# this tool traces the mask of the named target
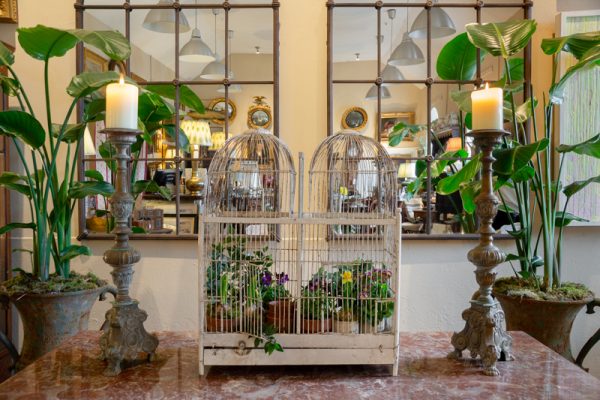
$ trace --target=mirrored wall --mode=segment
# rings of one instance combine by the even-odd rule
[[[327,2],[328,14],[328,134],[332,135],[342,129],[354,129],[381,142],[395,161],[398,171],[400,208],[403,214],[403,232],[407,238],[456,238],[476,234],[477,222],[473,210],[466,211],[459,193],[444,195],[438,189],[439,180],[458,172],[475,151],[465,134],[470,127],[470,115],[461,111],[457,104],[466,91],[472,90],[485,82],[494,83],[506,76],[503,60],[482,53],[473,47],[466,50],[465,24],[529,19],[532,2],[520,0],[498,0],[490,2],[450,0],[427,2],[376,2],[331,0]],[[530,53],[528,48],[516,58],[512,79],[520,85],[517,96],[527,96],[530,78]],[[495,225],[499,228],[508,222],[499,219]],[[349,198],[362,196],[357,189]]]
[[[119,31],[131,41],[132,53],[126,64],[127,75],[140,85],[139,116],[146,129],[132,148],[131,179],[136,204],[132,222],[135,239],[189,239],[197,237],[199,216],[203,206],[202,190],[205,184],[206,171],[214,154],[230,136],[239,134],[251,128],[266,129],[279,136],[279,2],[262,0],[232,0],[228,2],[197,0],[125,0],[80,0],[75,3],[77,27],[86,29]],[[81,179],[102,179],[112,184],[115,172],[113,152],[103,133],[102,93],[97,93],[79,105],[79,121],[89,120],[85,146],[80,155],[79,172]],[[80,203],[80,231],[83,238],[107,238],[114,225],[106,197],[92,195]],[[108,70],[111,66],[101,52],[92,47],[79,47],[77,57],[78,73]]]

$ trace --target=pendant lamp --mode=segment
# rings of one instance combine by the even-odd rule
[[[215,60],[215,57],[208,45],[202,40],[200,31],[198,28],[198,22],[197,9],[194,10],[195,16],[195,27],[192,32],[192,37],[182,48],[179,54],[180,60],[187,62],[198,63],[207,63]],[[197,1],[195,3],[197,6]]]
[[[433,7],[430,9],[431,17],[431,39],[444,37],[452,35],[457,31],[452,20],[446,12],[441,7]],[[427,10],[423,9],[419,14],[413,23],[409,34],[412,39],[427,39]]]
[[[171,8],[161,9],[151,9],[146,16],[142,25],[145,28],[152,31],[164,33],[175,33],[176,19],[176,12]],[[179,12],[179,32],[182,33],[190,31],[190,26],[185,15],[181,12]],[[172,0],[159,0],[158,5],[165,5],[172,6]]]

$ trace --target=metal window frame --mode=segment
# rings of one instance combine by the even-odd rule
[[[368,8],[376,10],[377,37],[381,37],[381,31],[382,9],[399,8],[415,8],[427,10],[427,21],[426,62],[427,78],[414,80],[390,81],[385,82],[393,84],[424,84],[427,88],[427,110],[431,110],[433,85],[446,84],[475,84],[480,85],[483,81],[481,77],[480,50],[478,49],[476,80],[464,81],[435,79],[432,74],[431,17],[431,9],[435,7],[444,8],[451,8],[474,9],[476,13],[476,19],[472,22],[482,23],[481,13],[482,9],[506,8],[523,9],[523,19],[531,19],[533,3],[531,0],[514,1],[513,3],[489,3],[477,0],[471,2],[449,3],[442,0],[434,3],[433,1],[411,3],[407,2],[385,2],[381,1],[357,3],[337,2],[333,0],[326,0],[327,12],[327,136],[334,134],[333,123],[333,106],[334,84],[374,84],[378,87],[377,108],[377,141],[381,136],[381,126],[379,117],[382,113],[381,108],[381,86],[384,82],[381,75],[382,69],[381,41],[377,40],[377,79],[336,80],[333,76],[334,26],[334,9],[339,8]],[[427,207],[426,234],[404,234],[402,238],[420,240],[470,240],[479,238],[479,234],[431,234],[432,220],[431,208]],[[435,159],[431,153],[432,149],[431,137],[427,134],[426,139],[427,154],[423,157],[403,159],[422,160],[427,163],[427,193],[430,198],[432,193],[431,170],[431,164]],[[531,42],[524,48],[524,99],[528,98],[531,79]],[[427,130],[431,132],[431,114],[427,111]],[[499,234],[496,238],[505,239],[513,239],[509,234]],[[526,124],[526,133],[530,127]]]
[[[123,4],[108,5],[104,4],[85,4],[85,0],[76,0],[74,4],[76,27],[81,30],[84,26],[84,12],[91,10],[123,10],[125,21],[125,38],[131,40],[131,11],[136,10],[173,9],[177,15],[174,34],[175,62],[175,78],[171,81],[148,81],[139,84],[142,86],[164,84],[171,84],[176,87],[176,94],[174,104],[176,111],[176,124],[179,129],[180,102],[179,98],[181,85],[223,85],[225,89],[224,98],[227,103],[229,99],[229,87],[234,84],[251,84],[272,85],[273,91],[273,134],[278,137],[280,129],[280,90],[279,71],[280,39],[279,35],[280,27],[280,0],[273,0],[269,3],[233,4],[227,1],[219,2],[215,1],[210,4],[182,4],[178,1],[166,5],[147,0],[149,4],[131,4],[131,0],[124,0]],[[224,9],[225,17],[224,58],[226,77],[222,80],[180,80],[179,59],[180,30],[178,14],[184,9]],[[273,75],[271,80],[237,80],[228,78],[229,70],[229,43],[228,36],[230,11],[247,9],[272,9],[273,39]],[[132,234],[130,238],[134,240],[197,240],[198,234],[183,234],[179,233],[180,211],[180,172],[179,167],[176,171],[175,199],[176,211],[176,233],[171,235],[155,234]],[[85,199],[81,199],[78,204],[79,218],[79,231],[78,240],[87,239],[112,240],[114,235],[108,234],[90,233],[85,227]],[[78,178],[83,180],[86,162],[105,161],[100,158],[86,158],[81,148],[78,155]],[[76,48],[76,74],[84,72],[84,45],[80,42]],[[180,149],[178,137],[176,134],[176,154],[174,158],[163,159],[178,164],[191,159],[190,157],[180,157]],[[82,100],[77,103],[77,119],[79,123],[82,119],[84,110]],[[229,120],[225,118],[223,128],[227,139],[229,135]],[[131,77],[131,70],[130,59],[125,62],[127,75]],[[147,157],[139,159],[147,161]]]

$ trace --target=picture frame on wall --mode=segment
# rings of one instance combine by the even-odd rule
[[[18,23],[18,9],[17,0],[4,0],[0,2],[0,22],[14,23]]]
[[[403,122],[411,125],[415,123],[415,111],[409,111],[407,112],[398,112],[382,113],[380,117],[379,141],[384,143],[388,143],[389,136],[393,129],[398,123]]]
[[[101,56],[86,48],[84,50],[84,72],[104,72],[108,71],[108,61]]]

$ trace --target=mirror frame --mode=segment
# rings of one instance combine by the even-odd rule
[[[377,37],[381,37],[383,33],[383,13],[389,8],[401,8],[424,9],[429,14],[434,7],[475,10],[476,18],[473,22],[482,23],[481,9],[506,8],[523,9],[523,19],[532,19],[532,12],[533,2],[529,0],[514,1],[514,3],[487,3],[480,1],[457,3],[446,2],[442,0],[434,2],[430,1],[418,3],[401,2],[366,1],[359,3],[355,3],[331,0],[326,1],[327,14],[327,136],[334,135],[334,85],[339,84],[362,84],[377,85],[377,99],[376,114],[378,118],[376,122],[376,141],[381,142],[381,124],[379,118],[382,114],[382,87],[383,83],[398,84],[405,83],[426,85],[427,91],[427,109],[431,111],[432,101],[432,86],[438,84],[473,84],[480,85],[483,81],[481,77],[480,50],[476,50],[478,57],[476,79],[469,81],[457,81],[434,79],[435,66],[432,61],[431,36],[429,31],[426,40],[426,64],[427,78],[423,79],[395,81],[384,81],[382,77],[382,41],[376,39],[377,53],[377,79],[334,79],[333,73],[334,59],[334,9],[339,8],[352,8],[375,9],[377,18],[375,22],[377,29]],[[426,214],[425,233],[411,234],[403,234],[404,238],[420,240],[428,239],[447,240],[477,239],[479,234],[432,234],[432,208],[427,207]],[[524,98],[530,97],[531,68],[531,42],[524,50],[524,87],[523,94]],[[426,144],[427,154],[422,157],[391,157],[400,161],[411,161],[422,160],[426,162],[429,170],[431,163],[435,161],[435,157],[431,155],[432,144],[431,135],[426,135]],[[427,176],[427,191],[429,197],[432,193],[432,187],[431,176]],[[431,132],[432,123],[431,118],[431,113],[427,111],[427,131]],[[509,234],[497,234],[496,238],[507,239],[513,239]],[[529,135],[530,127],[527,123],[525,132]]]
[[[279,103],[280,97],[280,0],[260,3],[231,4],[230,2],[213,0],[208,2],[185,4],[175,1],[170,5],[158,5],[156,0],[145,0],[144,4],[131,4],[131,0],[125,0],[120,4],[86,4],[84,0],[75,0],[74,6],[75,12],[75,28],[84,29],[84,12],[94,10],[107,10],[122,11],[125,22],[125,28],[124,35],[131,40],[131,10],[148,10],[160,8],[167,9],[172,8],[177,15],[183,10],[204,10],[219,9],[224,11],[225,27],[224,39],[225,47],[225,56],[223,60],[226,72],[230,70],[229,65],[230,61],[229,52],[228,36],[230,16],[230,11],[254,10],[259,9],[272,10],[273,48],[272,80],[237,80],[227,77],[219,81],[201,80],[184,81],[180,79],[179,62],[175,62],[174,80],[170,81],[157,81],[137,82],[141,86],[160,84],[173,84],[179,92],[181,85],[223,85],[225,90],[224,97],[225,101],[230,102],[230,86],[237,84],[249,84],[271,85],[273,90],[273,95],[271,121],[274,135],[279,137],[280,109]],[[180,233],[180,208],[181,204],[180,181],[181,173],[180,169],[176,169],[177,175],[174,199],[176,210],[176,232],[172,235],[152,234],[130,234],[130,240],[197,240],[198,234]],[[79,224],[79,231],[78,240],[111,240],[115,237],[111,234],[90,232],[86,227],[85,210],[85,199],[81,199],[78,204]],[[94,157],[86,157],[82,147],[78,155],[78,174],[80,180],[85,178],[85,164],[104,160]],[[76,74],[84,72],[84,47],[81,43],[76,46]],[[176,136],[176,157],[169,160],[181,162],[192,161],[192,157],[185,157],[180,152],[179,141]],[[178,96],[175,97],[174,106],[176,113],[175,124],[179,127],[180,120],[183,115]],[[176,24],[174,35],[175,48],[180,49],[180,35],[179,24]],[[82,120],[84,109],[82,100],[77,105],[77,113],[78,123]],[[223,122],[223,130],[227,139],[229,135],[230,120],[226,118]],[[132,78],[130,59],[125,61],[126,74]],[[210,158],[195,158],[199,161],[210,161]],[[172,56],[177,57],[177,52]]]
[[[342,117],[341,124],[343,129],[350,129],[358,131],[362,131],[366,126],[368,122],[368,116],[367,111],[360,107],[352,107],[347,109],[344,113]],[[351,127],[348,123],[347,119],[349,115],[354,112],[359,113],[362,117],[362,121],[360,125],[356,127]]]

